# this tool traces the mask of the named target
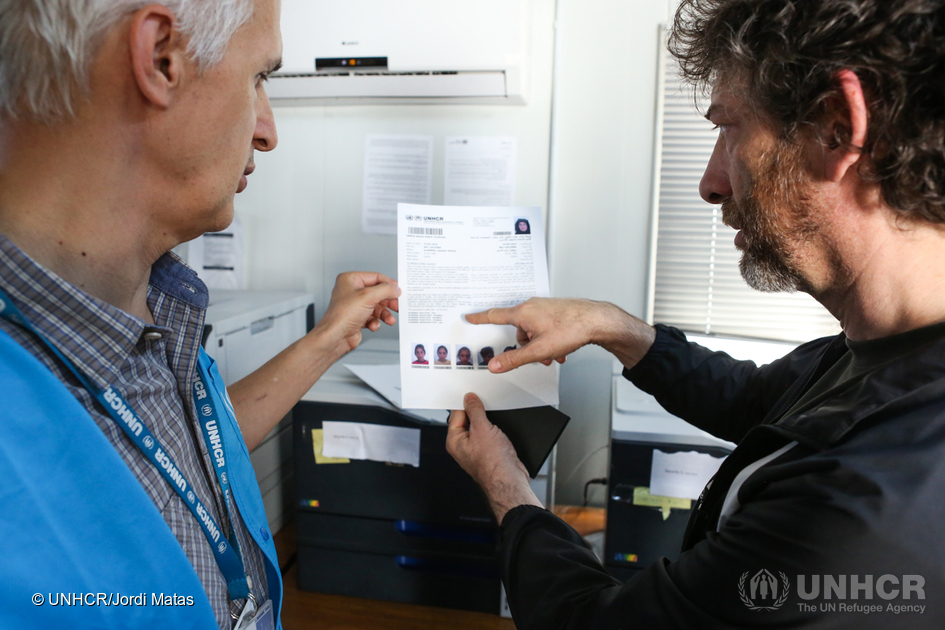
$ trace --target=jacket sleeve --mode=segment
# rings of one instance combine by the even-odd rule
[[[722,527],[673,562],[661,559],[622,584],[609,575],[578,534],[554,515],[537,507],[518,506],[502,519],[499,557],[511,611],[518,630],[709,630],[727,628],[884,629],[904,620],[890,614],[825,613],[819,605],[831,598],[811,597],[815,588],[827,588],[812,576],[866,576],[919,574],[926,577],[925,591],[930,593],[942,583],[931,577],[943,574],[935,559],[906,548],[888,533],[870,512],[878,489],[860,474],[825,458],[812,458],[804,462],[792,462],[753,477],[744,494],[747,501]],[[945,622],[945,607],[925,599],[925,613],[909,617],[909,628],[941,628]],[[752,579],[765,570],[771,576],[764,589],[752,589]],[[859,598],[847,604],[890,604],[883,599]]]
[[[656,338],[649,352],[633,369],[624,370],[624,376],[645,392],[650,393],[667,411],[716,436],[737,443],[753,427],[761,423],[777,402],[802,376],[813,370],[824,350],[835,338],[823,338],[802,345],[784,357],[760,368],[752,361],[739,361],[722,352],[715,352],[686,340],[685,334],[674,328],[658,324]]]

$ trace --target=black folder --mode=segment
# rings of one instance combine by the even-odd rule
[[[567,415],[550,406],[486,412],[488,419],[505,433],[513,445],[519,458],[523,463],[530,476],[535,478],[570,419]]]

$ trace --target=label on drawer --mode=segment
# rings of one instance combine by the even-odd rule
[[[323,425],[324,434],[322,454],[327,457],[344,457],[357,460],[366,460],[395,463],[419,467],[420,461],[420,437],[421,433],[419,429],[361,423],[326,421]]]
[[[313,429],[311,432],[312,443],[316,464],[345,464],[350,463],[350,459],[346,458],[338,458],[326,457],[323,452],[324,438],[324,429]]]
[[[672,508],[681,509],[691,509],[691,499],[680,498],[650,494],[650,488],[644,487],[635,487],[633,494],[633,505],[642,506],[655,507],[661,509],[663,520],[668,519]]]

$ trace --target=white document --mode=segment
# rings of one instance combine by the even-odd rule
[[[362,381],[391,403],[398,408],[402,408],[402,401],[399,365],[393,364],[382,365],[374,364],[361,365],[345,363],[345,367]]]
[[[444,180],[444,204],[450,206],[510,206],[514,205],[517,152],[517,137],[464,136],[446,138],[446,146]]]
[[[557,365],[530,364],[501,375],[488,372],[488,360],[517,345],[514,326],[474,325],[464,320],[464,315],[493,308],[514,306],[534,296],[549,296],[549,287],[541,208],[419,206],[400,203],[398,210],[398,280],[403,293],[400,297],[400,362],[403,407],[419,409],[462,409],[465,393],[478,393],[487,410],[512,409],[558,404]]]
[[[243,272],[243,232],[239,219],[235,217],[228,229],[219,232],[207,233],[189,242],[187,254],[188,263],[210,289],[244,289]]]
[[[403,409],[402,404],[400,373],[400,366],[396,364],[370,364],[364,365],[350,364],[343,365],[363,382],[370,387],[396,407],[411,415],[442,424],[447,423],[448,417],[442,410]]]
[[[420,429],[361,423],[326,421],[323,424],[324,439],[322,452],[324,456],[334,458],[344,458],[396,463],[419,467],[420,449]]]
[[[666,453],[656,449],[653,452],[650,482],[650,494],[654,495],[681,498],[698,499],[707,483],[718,470],[725,458],[717,458],[707,454],[692,451],[688,452]]]
[[[397,224],[397,203],[429,204],[431,200],[432,190],[432,168],[433,136],[395,135],[367,135],[366,139],[363,190],[362,231],[368,233],[395,235]]]

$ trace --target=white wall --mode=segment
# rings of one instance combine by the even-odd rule
[[[644,312],[650,197],[658,24],[669,20],[673,0],[557,0],[557,23],[555,0],[531,0],[530,91],[527,106],[314,106],[275,109],[280,141],[275,153],[257,155],[257,168],[246,191],[237,197],[236,211],[245,228],[248,289],[302,289],[315,293],[319,318],[323,314],[336,274],[351,269],[372,269],[396,277],[396,239],[391,236],[363,235],[360,230],[364,137],[370,133],[415,133],[435,136],[433,203],[442,203],[444,138],[449,135],[513,135],[519,138],[516,204],[547,207],[552,294],[608,300],[639,316]],[[579,468],[579,463],[608,441],[611,373],[611,357],[598,348],[587,348],[573,355],[561,370],[561,408],[573,418],[560,443],[558,459],[558,502],[578,503],[585,480],[606,475],[607,449],[600,451]],[[549,151],[553,141],[553,180],[549,188]],[[396,327],[377,334],[396,338]],[[552,80],[554,75],[554,115],[552,140]],[[594,496],[598,504],[604,496],[599,490]]]
[[[393,105],[278,107],[274,108],[280,143],[274,153],[257,154],[257,170],[249,179],[249,188],[236,198],[236,212],[244,226],[246,243],[247,289],[299,289],[315,293],[318,318],[325,311],[336,274],[351,270],[375,270],[396,278],[396,237],[361,233],[361,209],[365,138],[367,134],[418,134],[435,136],[432,204],[443,203],[444,138],[455,135],[517,136],[518,140],[518,166],[515,204],[547,208],[550,123],[554,35],[554,0],[530,0],[530,89],[526,106]],[[377,334],[387,337],[397,337],[396,327]]]
[[[558,0],[558,15],[549,246],[552,294],[610,301],[636,315],[644,316],[650,211],[659,24],[669,22],[675,2],[654,0]],[[607,475],[608,448],[592,453],[608,443],[612,357],[598,347],[587,347],[569,358],[561,370],[561,409],[573,418],[558,445],[557,500],[562,503],[580,504],[586,480]],[[605,495],[599,490],[590,496],[600,505]]]

